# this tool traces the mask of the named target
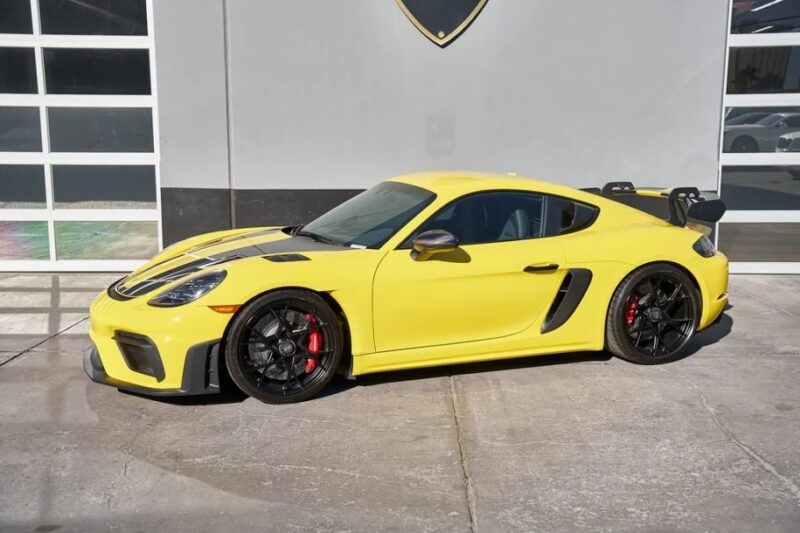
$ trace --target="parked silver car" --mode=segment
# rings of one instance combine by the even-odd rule
[[[779,137],[777,141],[776,148],[776,152],[800,152],[800,131],[794,131],[796,132],[787,133]]]
[[[781,112],[768,115],[754,124],[725,126],[723,137],[723,152],[738,152],[742,153],[763,152],[771,152],[776,150],[777,141],[780,136],[800,130],[800,113]]]
[[[760,120],[772,114],[772,111],[760,111],[758,112],[750,112],[737,115],[730,117],[730,116],[725,119],[725,126],[742,125],[748,125],[757,123]]]

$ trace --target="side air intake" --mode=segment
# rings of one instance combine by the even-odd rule
[[[592,278],[592,272],[587,269],[576,268],[568,271],[548,312],[541,328],[541,333],[546,333],[554,330],[563,325],[572,315],[582,300],[588,288]]]

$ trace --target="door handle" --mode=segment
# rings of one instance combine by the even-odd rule
[[[539,263],[525,267],[523,271],[527,273],[533,273],[553,271],[559,268],[559,264],[549,263]]]

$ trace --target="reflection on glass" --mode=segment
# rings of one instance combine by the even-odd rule
[[[29,94],[37,92],[37,85],[34,52],[33,48],[0,47],[0,93],[22,93]]]
[[[153,152],[153,130],[151,109],[145,108],[48,108],[48,116],[50,135],[51,150],[55,152]]]
[[[24,260],[28,259],[44,260],[49,259],[49,248],[47,222],[41,221],[0,221],[0,260]]]
[[[124,209],[134,208],[143,209],[155,209],[156,202],[155,170],[153,166],[139,165],[57,165],[52,168],[54,203],[55,208]]]
[[[148,221],[56,221],[55,226],[55,234],[56,254],[58,259],[148,259],[155,255],[158,251],[157,223]]]
[[[42,30],[43,34],[94,35],[147,35],[147,21],[145,0],[39,0],[39,5]]]
[[[721,223],[719,227],[719,247],[728,257],[731,261],[776,262],[793,262],[800,261],[800,223]]]
[[[750,108],[743,107],[739,108],[727,108],[725,118],[723,132],[723,153],[745,153],[787,151],[787,139],[793,138],[794,134],[800,130],[800,107],[754,107]]]
[[[31,5],[29,0],[3,0],[0,3],[0,33],[28,34],[32,33],[31,10]]]
[[[800,30],[800,2],[793,0],[732,0],[731,34],[750,33],[777,33],[796,32]]]
[[[783,93],[800,91],[800,46],[781,46],[779,47],[743,47],[731,48],[729,57],[727,94]]]
[[[800,210],[800,166],[787,166],[783,167],[773,166],[726,166],[722,168],[721,185],[721,196],[729,210]]]
[[[39,110],[37,107],[0,107],[0,151],[17,151],[21,152],[42,151]]]
[[[44,55],[47,93],[52,94],[114,94],[145,95],[151,93],[150,84],[149,54],[148,50],[70,49],[53,48],[44,50]]]
[[[0,208],[46,208],[46,201],[44,169],[42,165],[0,165]]]

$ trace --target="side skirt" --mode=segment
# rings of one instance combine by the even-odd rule
[[[356,377],[360,375],[388,371],[440,366],[456,364],[558,354],[565,353],[588,351],[600,351],[596,345],[592,343],[567,344],[556,347],[550,347],[535,349],[529,347],[500,351],[487,347],[478,354],[473,342],[464,345],[437,347],[437,357],[423,356],[423,353],[431,354],[431,349],[400,350],[393,352],[381,352],[353,357],[353,373]],[[451,349],[454,355],[447,357],[441,357],[441,351]],[[465,347],[470,349],[468,354],[459,354]]]

